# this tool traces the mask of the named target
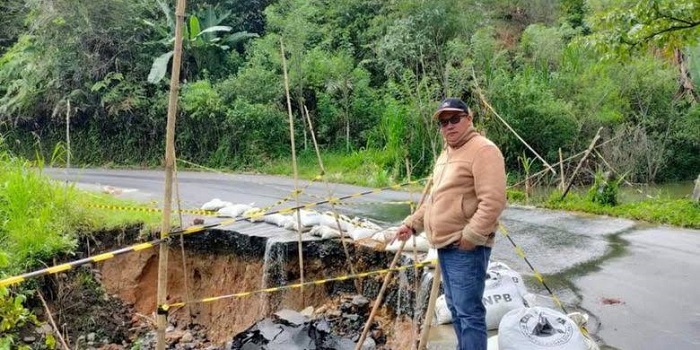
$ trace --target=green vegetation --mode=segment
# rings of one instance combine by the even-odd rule
[[[331,169],[335,163],[359,166],[361,174],[350,175],[356,168],[337,169],[333,172],[363,179],[365,173],[378,175],[372,181],[405,179],[409,167],[413,177],[425,176],[442,145],[430,115],[439,100],[448,95],[465,98],[476,110],[478,127],[502,147],[513,179],[526,173],[518,158],[535,156],[486,108],[475,92],[477,86],[499,113],[548,162],[555,163],[560,147],[565,158],[581,151],[602,126],[600,154],[632,183],[645,183],[694,179],[700,166],[700,108],[696,85],[699,75],[700,4],[692,0],[561,0],[524,2],[520,0],[459,1],[295,0],[190,0],[187,7],[176,144],[179,157],[206,167],[261,171],[270,168],[269,163],[287,163],[291,155],[280,47],[283,40],[288,64],[292,110],[299,153],[312,153],[311,137],[303,113],[308,109],[317,138]],[[172,4],[168,1],[126,0],[33,1],[5,0],[0,7],[8,25],[0,29],[0,129],[12,151],[27,158],[48,157],[57,143],[65,142],[67,117],[71,131],[71,160],[78,166],[160,166],[163,151],[170,54],[174,32]],[[579,183],[592,183],[598,161],[584,166]],[[539,160],[530,164],[532,174],[543,168]]]
[[[700,229],[700,205],[694,203],[689,199],[672,199],[658,198],[627,203],[623,203],[616,206],[605,205],[594,202],[588,197],[575,194],[569,194],[564,201],[558,201],[559,193],[556,198],[548,201],[541,205],[547,208],[573,211],[612,216],[644,221],[652,223],[663,224],[689,228]]]
[[[145,223],[147,227],[154,227],[158,222],[158,215],[144,213],[108,212],[97,209],[90,209],[90,205],[137,205],[132,203],[121,201],[107,195],[83,192],[70,185],[52,181],[41,173],[42,164],[32,164],[7,152],[0,137],[0,279],[44,267],[51,262],[53,257],[60,254],[70,254],[75,249],[77,240],[80,236],[99,230],[106,230],[140,222]],[[23,305],[26,298],[34,292],[26,287],[14,288],[11,295],[6,287],[0,287],[0,348],[14,348],[15,332],[25,325],[35,322],[35,318]]]

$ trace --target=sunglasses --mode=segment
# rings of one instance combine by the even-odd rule
[[[466,117],[466,115],[460,114],[456,115],[455,115],[448,119],[442,119],[438,120],[438,123],[439,127],[445,127],[449,124],[458,124],[461,120],[461,118]]]

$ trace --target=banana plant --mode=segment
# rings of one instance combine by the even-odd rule
[[[219,34],[231,32],[232,26],[219,25],[231,15],[230,10],[218,15],[215,8],[207,7],[201,17],[195,14],[189,16],[183,29],[183,52],[193,58],[197,67],[204,66],[207,57],[212,51],[225,52],[230,50],[232,46],[244,40],[259,36],[245,31],[224,35]],[[154,29],[164,38],[158,42],[166,46],[171,46],[175,39],[175,25],[170,7],[163,1],[158,0],[159,7],[165,15],[169,31],[155,23],[148,21],[143,22]],[[169,62],[175,52],[171,50],[154,59],[147,81],[156,84],[163,79],[167,71]]]

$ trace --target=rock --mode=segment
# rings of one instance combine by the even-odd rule
[[[353,312],[352,307],[353,309],[353,304],[349,302],[343,302],[340,306],[340,311],[343,313],[349,313]]]
[[[322,305],[322,306],[318,308],[315,310],[315,314],[320,315],[326,312],[328,308],[328,305]]]
[[[288,309],[284,309],[275,313],[274,315],[283,324],[294,326],[302,325],[308,321],[308,318],[300,313],[293,310]]]
[[[47,323],[45,323],[39,327],[37,327],[35,331],[39,334],[41,335],[48,334],[53,334],[53,330],[52,326]]]
[[[365,297],[361,295],[357,295],[355,296],[354,296],[351,302],[352,302],[352,304],[358,307],[365,307],[369,305],[370,301]]]
[[[167,331],[166,330],[165,338],[166,342],[171,343],[175,343],[179,342],[182,337],[183,337],[185,333],[183,331],[179,330],[173,330],[169,332]]]
[[[180,342],[189,343],[193,341],[194,339],[193,335],[189,332],[185,332],[182,337],[181,336]]]
[[[363,343],[361,349],[362,350],[375,350],[376,348],[376,343],[374,339],[370,337],[367,337]]]
[[[314,308],[313,306],[309,306],[301,311],[300,312],[303,316],[310,317],[314,314]]]
[[[89,333],[86,338],[87,341],[90,342],[94,342],[96,337],[96,334],[94,333]]]
[[[23,338],[23,342],[28,343],[32,343],[36,341],[36,337],[32,336],[26,336]]]

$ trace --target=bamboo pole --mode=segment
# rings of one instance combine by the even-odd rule
[[[337,216],[336,207],[333,201],[329,201],[339,233],[340,233],[341,242],[348,265],[352,274],[356,274],[356,271],[348,250],[344,232],[341,227],[338,215]],[[307,123],[321,171],[321,176],[325,175],[325,169],[318,145],[309,112],[305,104],[303,107],[305,114]],[[360,279],[355,279],[354,282],[355,287],[358,294],[362,294],[362,288]],[[328,193],[328,198],[332,198],[333,194],[326,178],[324,176],[323,181]]]
[[[170,231],[172,196],[172,183],[175,158],[175,150],[174,141],[177,106],[182,48],[182,33],[186,0],[178,0],[175,13],[176,17],[174,51],[173,57],[167,120],[166,133],[165,166],[165,183],[163,212],[160,238],[165,240]],[[159,251],[158,280],[157,287],[157,306],[165,304],[167,300],[167,274],[168,244],[160,244]],[[165,350],[165,331],[167,320],[167,311],[158,309],[157,313],[156,350]]]
[[[294,190],[294,197],[296,202],[296,206],[299,207],[298,176],[298,172],[296,158],[295,146],[294,127],[288,77],[285,53],[283,41],[280,37],[280,44],[283,68],[286,95],[289,119],[289,123],[293,171],[295,192]],[[302,285],[300,289],[302,306],[305,302],[304,291],[304,272],[303,251],[300,210],[297,208],[297,220],[298,244],[298,254],[300,274],[300,282]]]
[[[563,160],[563,156],[561,148],[560,147],[558,151],[559,155],[560,177],[560,189],[563,191],[566,185],[565,182],[565,178],[563,165],[564,161]]]
[[[542,158],[522,137],[502,118],[488,102],[485,97],[482,93],[480,88],[477,82],[475,72],[472,66],[472,75],[475,82],[477,92],[482,103],[507,127],[516,137],[556,176],[556,172],[553,167]]]
[[[71,153],[70,132],[70,110],[71,108],[70,99],[67,100],[66,121],[66,142],[67,152],[66,169],[70,169]]]
[[[374,318],[381,303],[389,281],[392,275],[391,270],[394,269],[397,262],[408,240],[404,240],[401,244],[392,261],[389,268],[390,271],[385,275],[383,282],[372,309],[363,329],[363,331],[356,345],[355,350],[360,350],[366,338]],[[432,177],[426,184],[423,190],[421,198],[417,208],[420,208],[424,201],[428,192],[432,185]]]
[[[420,342],[418,346],[418,350],[423,350],[426,348],[430,329],[431,327],[437,296],[439,289],[441,281],[441,268],[438,262],[435,269],[432,283],[430,295],[422,330],[421,333]]]
[[[572,185],[576,175],[586,158],[588,157],[595,147],[595,145],[600,137],[600,132],[604,128],[600,127],[597,132],[592,141],[577,165],[572,174],[569,182],[561,196],[560,200],[563,200],[568,193]]]
[[[59,340],[64,350],[70,350],[70,348],[67,344],[64,338],[56,324],[52,316],[51,311],[42,294],[38,289],[37,294],[45,310],[47,317]]]

